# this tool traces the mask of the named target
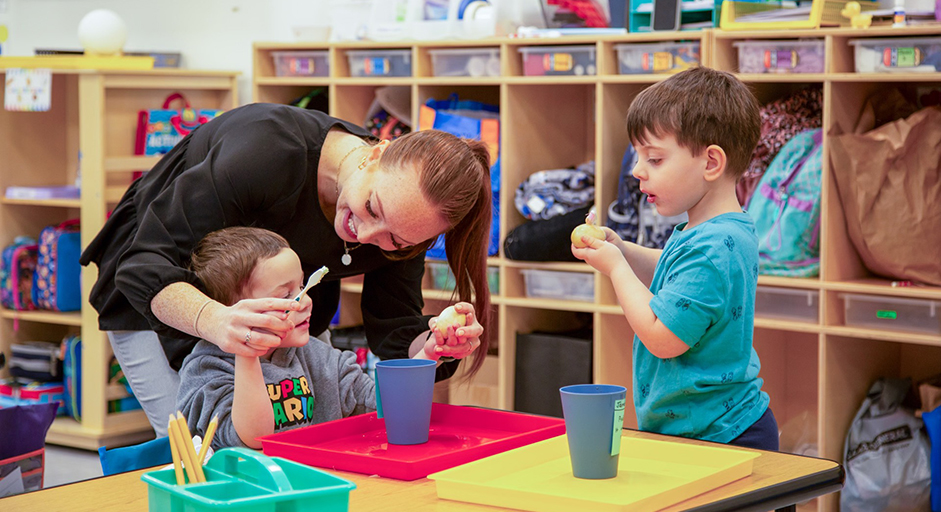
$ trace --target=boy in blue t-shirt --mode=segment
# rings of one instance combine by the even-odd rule
[[[769,406],[769,396],[761,390],[760,363],[753,346],[754,305],[758,271],[758,249],[754,225],[737,200],[735,188],[749,161],[761,132],[757,100],[745,85],[731,74],[700,67],[681,72],[642,91],[631,104],[627,118],[627,133],[640,158],[632,173],[661,216],[672,216],[687,212],[689,222],[678,225],[662,251],[622,241],[611,229],[604,228],[606,241],[583,236],[584,248],[571,247],[573,254],[610,278],[623,312],[634,331],[633,358],[633,396],[640,429],[767,450],[778,450],[778,426]]]

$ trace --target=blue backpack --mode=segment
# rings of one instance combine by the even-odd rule
[[[812,129],[795,136],[783,146],[763,175],[746,207],[754,221],[759,241],[759,274],[796,277],[811,277],[819,275],[819,245],[822,162],[822,129]]]

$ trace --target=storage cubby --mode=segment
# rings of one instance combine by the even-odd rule
[[[896,331],[846,325],[843,293],[873,295],[896,299],[941,300],[941,288],[931,286],[891,287],[891,281],[868,272],[847,235],[845,218],[833,175],[843,168],[832,159],[830,131],[837,125],[844,131],[853,130],[867,96],[894,86],[911,96],[918,87],[941,85],[941,73],[855,73],[854,52],[848,41],[863,38],[930,36],[937,30],[931,27],[886,28],[874,27],[867,30],[839,29],[657,32],[595,37],[566,37],[552,40],[511,38],[480,41],[412,42],[412,76],[385,79],[349,78],[346,50],[368,48],[405,48],[391,43],[344,43],[300,46],[309,49],[329,49],[331,57],[331,114],[360,123],[379,86],[393,85],[411,88],[413,117],[428,98],[443,99],[449,94],[500,105],[501,155],[500,238],[527,221],[516,209],[513,200],[517,186],[533,172],[595,161],[595,206],[604,224],[608,205],[616,198],[622,156],[628,144],[624,119],[635,96],[669,74],[620,74],[617,44],[699,42],[701,64],[735,73],[752,88],[762,105],[809,87],[822,88],[824,147],[820,243],[821,275],[809,278],[759,276],[759,284],[817,301],[800,309],[801,319],[766,314],[755,318],[755,347],[763,363],[761,373],[780,426],[804,432],[810,422],[820,455],[841,462],[843,442],[851,420],[873,380],[882,376],[925,377],[937,372],[941,358],[941,336],[929,333]],[[499,321],[494,333],[500,351],[487,362],[496,367],[497,394],[492,394],[494,373],[481,373],[481,386],[492,386],[483,392],[458,394],[463,403],[513,409],[516,333],[565,331],[586,326],[592,329],[594,382],[626,385],[630,393],[633,332],[619,308],[611,281],[580,262],[533,262],[508,260],[502,251],[488,263],[499,272],[500,292],[492,296]],[[801,41],[807,39],[823,40],[823,73],[739,73],[738,42]],[[547,46],[571,46],[594,49],[596,75],[526,76],[520,48],[535,48],[545,53]],[[499,77],[435,77],[430,50],[499,47],[501,73]],[[593,273],[593,301],[528,297],[524,273],[532,271]],[[276,89],[296,87],[295,79],[258,77],[253,80],[269,98],[277,97]],[[838,496],[832,495],[801,505],[800,510],[836,511],[839,507]],[[429,280],[425,294],[429,308],[450,302],[450,293],[432,289]],[[343,305],[357,310],[360,287],[350,282],[343,286]],[[256,56],[283,48],[299,49],[297,44],[256,43]],[[624,424],[637,426],[632,407]]]
[[[236,73],[167,69],[150,71],[125,71],[53,70],[51,110],[47,112],[1,112],[0,120],[0,193],[10,186],[53,186],[74,185],[81,169],[81,198],[44,200],[0,199],[0,244],[7,245],[18,235],[37,237],[44,227],[79,217],[81,223],[83,248],[91,241],[131,181],[134,172],[149,169],[159,158],[134,156],[134,146],[139,110],[161,108],[166,96],[181,91],[194,108],[229,109],[236,105]],[[108,413],[107,404],[108,365],[112,354],[106,335],[98,330],[97,314],[87,301],[87,294],[96,280],[97,267],[82,269],[83,308],[76,312],[0,310],[0,350],[8,354],[10,343],[35,340],[59,343],[66,335],[81,334],[83,346],[82,363],[82,422],[61,416],[55,420],[46,438],[47,442],[94,450],[105,445],[112,447],[144,440],[154,435],[143,411]]]

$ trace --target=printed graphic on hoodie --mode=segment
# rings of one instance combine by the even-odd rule
[[[284,379],[279,382],[267,384],[267,390],[272,403],[275,425],[275,429],[279,430],[285,427],[309,423],[313,415],[315,402],[305,375],[297,377]]]

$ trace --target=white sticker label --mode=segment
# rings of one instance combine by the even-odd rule
[[[621,443],[621,435],[625,413],[626,399],[620,399],[615,402],[615,406],[613,424],[610,454],[613,456],[619,454]]]

